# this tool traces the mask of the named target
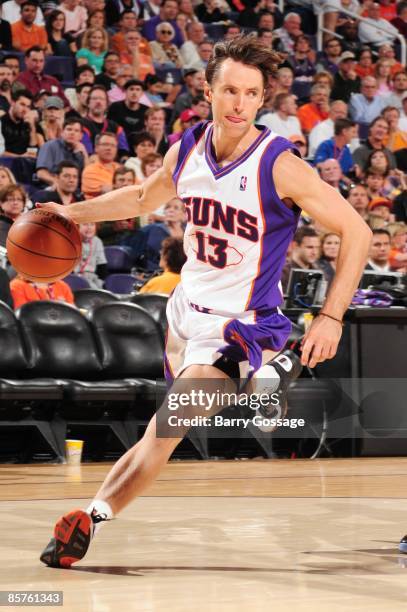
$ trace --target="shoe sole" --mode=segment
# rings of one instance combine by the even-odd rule
[[[84,510],[75,510],[59,518],[54,529],[54,537],[43,552],[40,559],[44,564],[54,567],[70,568],[72,564],[82,559],[85,555],[88,549],[91,538],[91,531],[92,521],[90,516]]]
[[[402,553],[407,554],[407,541],[405,542],[400,542],[399,545],[399,552]]]

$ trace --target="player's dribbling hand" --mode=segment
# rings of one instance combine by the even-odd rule
[[[302,351],[301,360],[302,365],[312,368],[327,359],[331,359],[335,356],[342,333],[342,327],[341,323],[330,319],[326,317],[321,316],[315,318],[305,335],[302,341],[301,348]]]
[[[70,217],[68,210],[67,211],[68,207],[63,205],[52,202],[49,202],[45,203],[36,203],[35,206],[36,208],[40,208],[45,210],[59,214],[66,217]]]

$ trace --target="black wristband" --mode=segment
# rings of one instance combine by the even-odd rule
[[[341,324],[342,327],[344,325],[343,321],[333,316],[323,312],[319,312],[317,316],[324,316],[329,318]]]

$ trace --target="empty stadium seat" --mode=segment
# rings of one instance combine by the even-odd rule
[[[101,304],[119,300],[118,296],[106,290],[100,289],[84,288],[86,289],[79,289],[74,292],[75,305],[80,309],[89,310]]]
[[[90,289],[90,286],[88,281],[83,277],[76,274],[71,274],[66,277],[62,280],[68,284],[72,291],[76,291],[82,289]]]
[[[120,246],[107,246],[104,250],[107,262],[107,268],[110,273],[129,273],[132,268],[132,259],[128,249]]]
[[[50,55],[46,55],[45,62],[44,73],[53,76],[61,81],[73,82],[75,77],[74,75],[75,67],[75,61],[73,57],[58,56]]]
[[[131,274],[110,274],[105,280],[104,286],[106,290],[110,291],[117,294],[130,294],[134,289],[135,285],[138,281],[137,277]]]
[[[166,310],[168,299],[168,295],[160,294],[146,293],[144,294],[135,294],[130,299],[131,302],[137,304],[145,309],[160,326],[165,337],[167,331],[168,325],[166,314]]]

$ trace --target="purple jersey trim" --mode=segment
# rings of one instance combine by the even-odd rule
[[[187,160],[192,151],[204,134],[209,121],[205,121],[199,123],[185,131],[182,137],[176,166],[173,175],[173,180],[176,186],[181,174]]]
[[[299,208],[290,209],[282,202],[276,191],[272,174],[275,161],[283,151],[292,150],[296,155],[298,152],[293,144],[281,137],[275,137],[266,148],[259,163],[258,174],[258,195],[262,213],[264,228],[261,240],[261,253],[259,261],[257,274],[252,286],[246,309],[260,311],[280,305],[283,298],[279,285],[288,247],[297,227],[300,212]]]
[[[270,130],[264,126],[256,126],[260,133],[250,146],[235,160],[224,167],[220,167],[216,161],[214,156],[212,139],[213,133],[213,123],[209,129],[205,145],[205,157],[208,165],[215,179],[222,178],[234,170],[240,165],[245,162],[265,138],[270,135]]]

